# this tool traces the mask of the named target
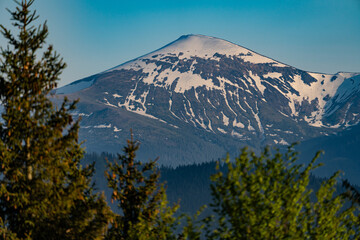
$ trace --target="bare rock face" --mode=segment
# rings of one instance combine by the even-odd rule
[[[136,138],[142,142],[141,156],[145,158],[160,156],[160,163],[167,165],[175,165],[209,161],[222,156],[227,152],[237,153],[240,147],[247,145],[256,150],[266,145],[287,145],[294,142],[332,134],[358,124],[360,120],[360,73],[351,73],[323,74],[303,71],[258,54],[245,48],[221,39],[200,35],[186,35],[158,50],[93,76],[72,83],[56,90],[59,97],[66,95],[72,98],[80,98],[79,110],[74,114],[82,117],[80,134],[88,151],[100,151],[120,152],[125,139],[129,137],[129,129],[132,128]]]

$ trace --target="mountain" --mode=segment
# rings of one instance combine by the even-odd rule
[[[300,152],[300,161],[303,163],[308,163],[317,151],[322,150],[323,154],[319,157],[318,162],[321,162],[325,165],[317,169],[313,172],[318,176],[323,177],[328,177],[336,171],[342,171],[341,178],[346,179],[353,183],[360,184],[360,133],[360,125],[355,125],[357,126],[350,127],[341,132],[327,136],[322,136],[307,140],[298,145],[296,150]]]
[[[80,135],[88,151],[101,151],[120,152],[131,127],[135,136],[142,144],[140,156],[146,159],[158,156],[160,164],[175,165],[205,162],[222,157],[228,152],[236,154],[241,146],[249,146],[256,151],[266,145],[284,146],[296,141],[305,141],[319,137],[334,135],[360,123],[360,94],[360,74],[339,72],[335,74],[327,74],[307,72],[279,62],[233,43],[217,38],[200,35],[186,35],[155,51],[98,74],[79,80],[56,90],[57,97],[81,98],[77,110],[73,115],[82,117]]]

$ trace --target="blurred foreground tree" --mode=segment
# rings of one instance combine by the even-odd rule
[[[310,172],[315,168],[314,163],[318,154],[307,167],[296,164],[297,155],[290,146],[286,155],[277,152],[273,157],[267,148],[259,157],[244,149],[241,155],[231,163],[228,156],[224,161],[227,169],[212,176],[212,191],[213,201],[211,205],[217,216],[215,220],[206,219],[208,239],[306,239],[356,239],[360,236],[358,210],[353,206],[345,206],[345,200],[342,194],[334,196],[336,180],[339,173],[335,173],[330,179],[326,180],[314,195],[308,187]]]
[[[139,143],[135,143],[132,136],[123,150],[124,154],[118,154],[118,159],[108,165],[109,170],[106,174],[108,181],[108,185],[113,191],[111,199],[117,201],[120,214],[116,216],[107,235],[107,239],[130,239],[134,240],[161,239],[176,239],[176,235],[174,231],[178,223],[178,218],[174,216],[178,208],[178,204],[171,207],[168,204],[164,187],[159,181],[160,174],[156,167],[156,160],[143,163],[136,160],[136,152],[139,148]]]
[[[1,31],[9,45],[5,48],[1,48],[0,63],[0,96],[3,108],[2,119],[0,126],[0,218],[1,222],[0,237],[7,239],[15,238],[26,239],[100,239],[106,230],[110,215],[110,211],[103,197],[94,193],[91,178],[93,171],[93,166],[81,167],[80,160],[83,156],[83,151],[78,142],[79,121],[74,122],[69,111],[75,109],[76,102],[69,102],[66,98],[60,107],[55,107],[48,98],[52,90],[56,87],[56,83],[65,65],[50,45],[44,49],[48,31],[46,23],[35,28],[32,24],[38,17],[35,12],[29,9],[35,0],[22,0],[14,11],[10,11],[14,28],[19,32],[15,36],[10,30],[1,25]]]
[[[350,200],[354,203],[360,205],[360,194],[358,186],[353,186],[348,180],[344,180],[343,183],[343,187],[344,187],[348,190],[344,194],[345,197]]]

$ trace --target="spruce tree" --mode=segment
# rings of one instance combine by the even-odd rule
[[[351,184],[348,180],[344,180],[342,185],[348,190],[343,194],[346,198],[350,200],[354,203],[358,205],[360,205],[360,196],[359,187]]]
[[[56,87],[59,76],[65,67],[65,63],[53,49],[52,45],[46,45],[45,41],[48,35],[47,22],[35,28],[34,23],[38,17],[35,11],[29,10],[35,0],[22,0],[14,11],[10,11],[14,28],[19,34],[14,34],[8,29],[1,25],[1,32],[8,42],[8,47],[1,48],[0,79],[0,93],[3,109],[0,127],[0,209],[1,237],[8,240],[12,237],[22,239],[97,239],[102,237],[109,220],[110,212],[103,197],[93,193],[91,178],[93,171],[93,166],[82,167],[79,162],[83,156],[83,150],[78,141],[79,120],[74,121],[70,112],[75,109],[76,103],[65,99],[62,104],[56,107],[49,99],[52,90]]]
[[[108,186],[113,190],[112,197],[112,201],[115,200],[118,204],[118,208],[120,212],[114,219],[107,235],[107,239],[121,239],[125,240],[130,239],[137,240],[160,239],[176,239],[175,228],[178,223],[178,218],[173,216],[178,208],[178,204],[171,207],[168,204],[164,187],[159,181],[160,174],[156,167],[156,160],[143,163],[136,160],[136,152],[139,148],[139,143],[135,142],[132,135],[131,139],[127,141],[127,146],[123,149],[124,154],[118,154],[118,159],[113,162],[108,164],[108,170],[106,174],[108,181]]]

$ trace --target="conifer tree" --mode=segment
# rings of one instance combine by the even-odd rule
[[[344,193],[344,196],[353,202],[360,205],[360,193],[358,189],[359,188],[357,188],[351,184],[348,180],[344,180],[343,183],[343,188],[344,186],[347,190],[348,191]]]
[[[314,163],[318,154],[307,167],[296,164],[297,154],[289,147],[288,152],[284,155],[278,151],[273,157],[267,148],[259,157],[244,149],[241,155],[231,163],[228,156],[224,162],[227,167],[225,172],[218,171],[212,178],[213,184],[211,185],[213,200],[211,205],[217,216],[215,223],[206,218],[207,230],[206,234],[208,239],[306,239],[358,239],[360,233],[358,211],[355,206],[346,206],[344,196],[340,194],[334,196],[336,180],[339,173],[335,173],[330,179],[324,181],[319,190],[312,196],[312,190],[308,188],[310,172],[315,168]]]
[[[164,186],[159,183],[160,174],[156,168],[156,160],[143,163],[136,160],[136,152],[139,148],[139,143],[136,143],[131,135],[131,139],[127,141],[127,146],[123,149],[124,155],[118,154],[118,160],[115,159],[113,163],[109,162],[108,166],[109,170],[106,174],[108,181],[108,185],[113,191],[111,199],[117,201],[120,214],[115,217],[111,227],[108,232],[107,239],[128,239],[137,240],[160,239],[177,239],[173,231],[178,222],[178,218],[173,216],[179,205],[169,206],[166,197]]]
[[[65,67],[65,63],[53,49],[52,45],[46,45],[45,41],[48,35],[48,29],[46,23],[37,27],[33,25],[38,17],[35,11],[29,10],[35,0],[22,0],[14,11],[9,11],[12,17],[13,24],[16,34],[1,25],[1,31],[8,43],[7,48],[1,48],[0,67],[0,96],[3,108],[2,119],[0,126],[0,209],[1,237],[5,239],[17,238],[22,239],[96,239],[101,238],[105,231],[110,214],[109,210],[103,197],[94,193],[91,178],[93,171],[93,166],[81,167],[80,160],[83,156],[83,150],[78,142],[79,122],[73,120],[70,111],[75,109],[76,102],[70,102],[66,98],[60,106],[55,107],[48,97],[56,86],[60,74]]]

